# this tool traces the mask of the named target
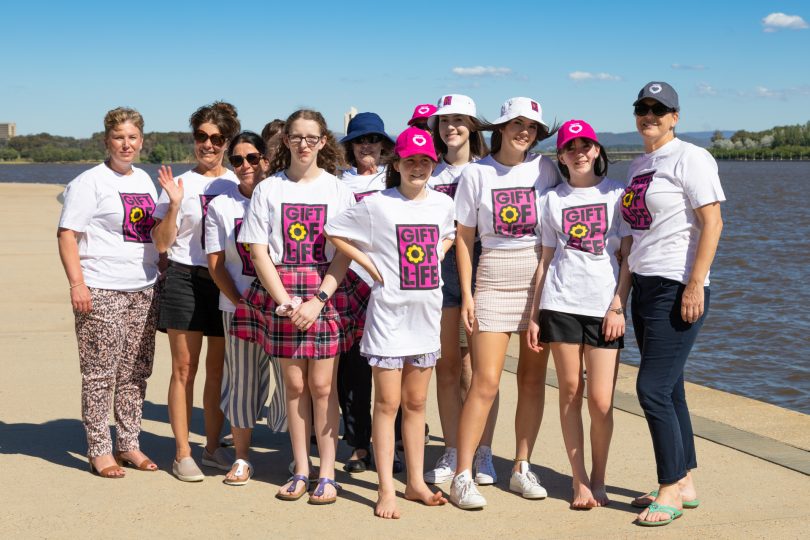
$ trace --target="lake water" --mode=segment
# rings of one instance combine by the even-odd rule
[[[778,161],[752,162],[719,162],[721,179],[728,201],[722,205],[724,224],[723,235],[711,274],[712,294],[711,310],[686,367],[686,379],[691,382],[749,397],[810,414],[810,285],[804,283],[810,276],[810,163]],[[39,183],[66,183],[87,168],[88,164],[50,164],[0,165],[0,182]],[[622,360],[632,365],[639,362],[632,329],[628,324],[627,346]],[[617,162],[610,167],[610,177],[624,182],[629,162]],[[156,180],[158,166],[144,164],[143,168]],[[188,163],[174,166],[175,174],[187,170]]]

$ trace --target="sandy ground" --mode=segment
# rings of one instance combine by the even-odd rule
[[[130,470],[124,480],[110,481],[88,474],[79,404],[79,369],[67,286],[56,251],[55,229],[60,209],[57,185],[0,185],[0,263],[2,267],[0,323],[0,497],[0,538],[215,538],[238,537],[328,538],[513,537],[523,538],[604,537],[806,538],[810,525],[810,477],[698,437],[700,509],[686,511],[683,518],[663,529],[647,530],[632,524],[637,511],[628,504],[634,496],[654,487],[655,469],[646,421],[635,414],[617,410],[609,470],[611,506],[582,513],[568,510],[571,477],[560,434],[556,388],[547,386],[545,417],[532,458],[550,497],[542,501],[526,501],[508,491],[508,475],[514,450],[513,418],[517,387],[513,373],[505,372],[501,386],[501,412],[494,445],[499,484],[481,489],[490,504],[483,512],[464,512],[451,506],[430,509],[401,499],[402,520],[386,521],[373,517],[377,475],[371,471],[351,478],[340,470],[336,478],[345,487],[337,504],[323,507],[277,501],[273,496],[288,475],[289,445],[286,435],[273,435],[262,425],[255,432],[253,461],[257,473],[248,486],[236,488],[221,484],[224,473],[206,468],[206,481],[192,485],[175,480],[169,472],[174,447],[165,406],[170,366],[167,339],[160,334],[145,406],[141,446],[162,468],[157,474]],[[739,429],[783,441],[808,453],[809,417],[707,388],[690,389],[698,398],[693,410]],[[440,427],[434,399],[427,412],[433,440],[426,450],[426,463],[432,463],[441,453]],[[201,375],[196,395],[192,442],[202,443]],[[623,368],[618,390],[631,393],[630,371]],[[348,458],[349,450],[342,442],[337,455],[341,463]]]

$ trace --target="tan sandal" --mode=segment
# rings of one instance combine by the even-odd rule
[[[156,464],[149,458],[145,458],[140,464],[136,464],[132,461],[128,459],[123,457],[123,452],[116,452],[114,455],[115,461],[121,466],[133,467],[141,471],[151,472],[155,472],[159,470]]]
[[[91,458],[88,457],[90,470],[93,474],[97,475],[103,478],[112,479],[117,479],[124,478],[125,475],[121,474],[114,474],[112,473],[124,472],[120,466],[116,465],[109,466],[104,468],[105,469],[98,470],[94,465]]]

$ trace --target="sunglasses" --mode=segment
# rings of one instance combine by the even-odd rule
[[[231,165],[235,168],[241,167],[246,160],[250,166],[257,166],[263,157],[263,155],[259,153],[250,153],[245,156],[237,155],[233,155],[228,158]]]
[[[634,106],[634,115],[641,117],[646,116],[651,110],[656,117],[661,117],[669,113],[675,112],[676,110],[660,103],[657,103],[653,105],[649,105],[642,103],[640,103]]]
[[[214,134],[210,135],[202,130],[198,130],[194,132],[193,137],[196,142],[201,144],[205,143],[209,139],[214,146],[220,147],[224,145],[227,140],[227,138],[220,134]]]
[[[373,133],[375,134],[370,134],[361,136],[357,138],[352,141],[353,143],[362,145],[363,144],[374,144],[382,142],[383,136],[379,134]]]

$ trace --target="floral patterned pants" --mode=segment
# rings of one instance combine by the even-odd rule
[[[116,426],[116,447],[122,452],[140,449],[138,441],[147,380],[152,371],[155,343],[155,331],[157,316],[157,297],[154,287],[140,291],[130,292],[90,288],[93,309],[88,313],[74,312],[82,381],[82,419],[86,430],[89,458],[112,453],[113,449],[108,420],[111,404],[113,408]]]

